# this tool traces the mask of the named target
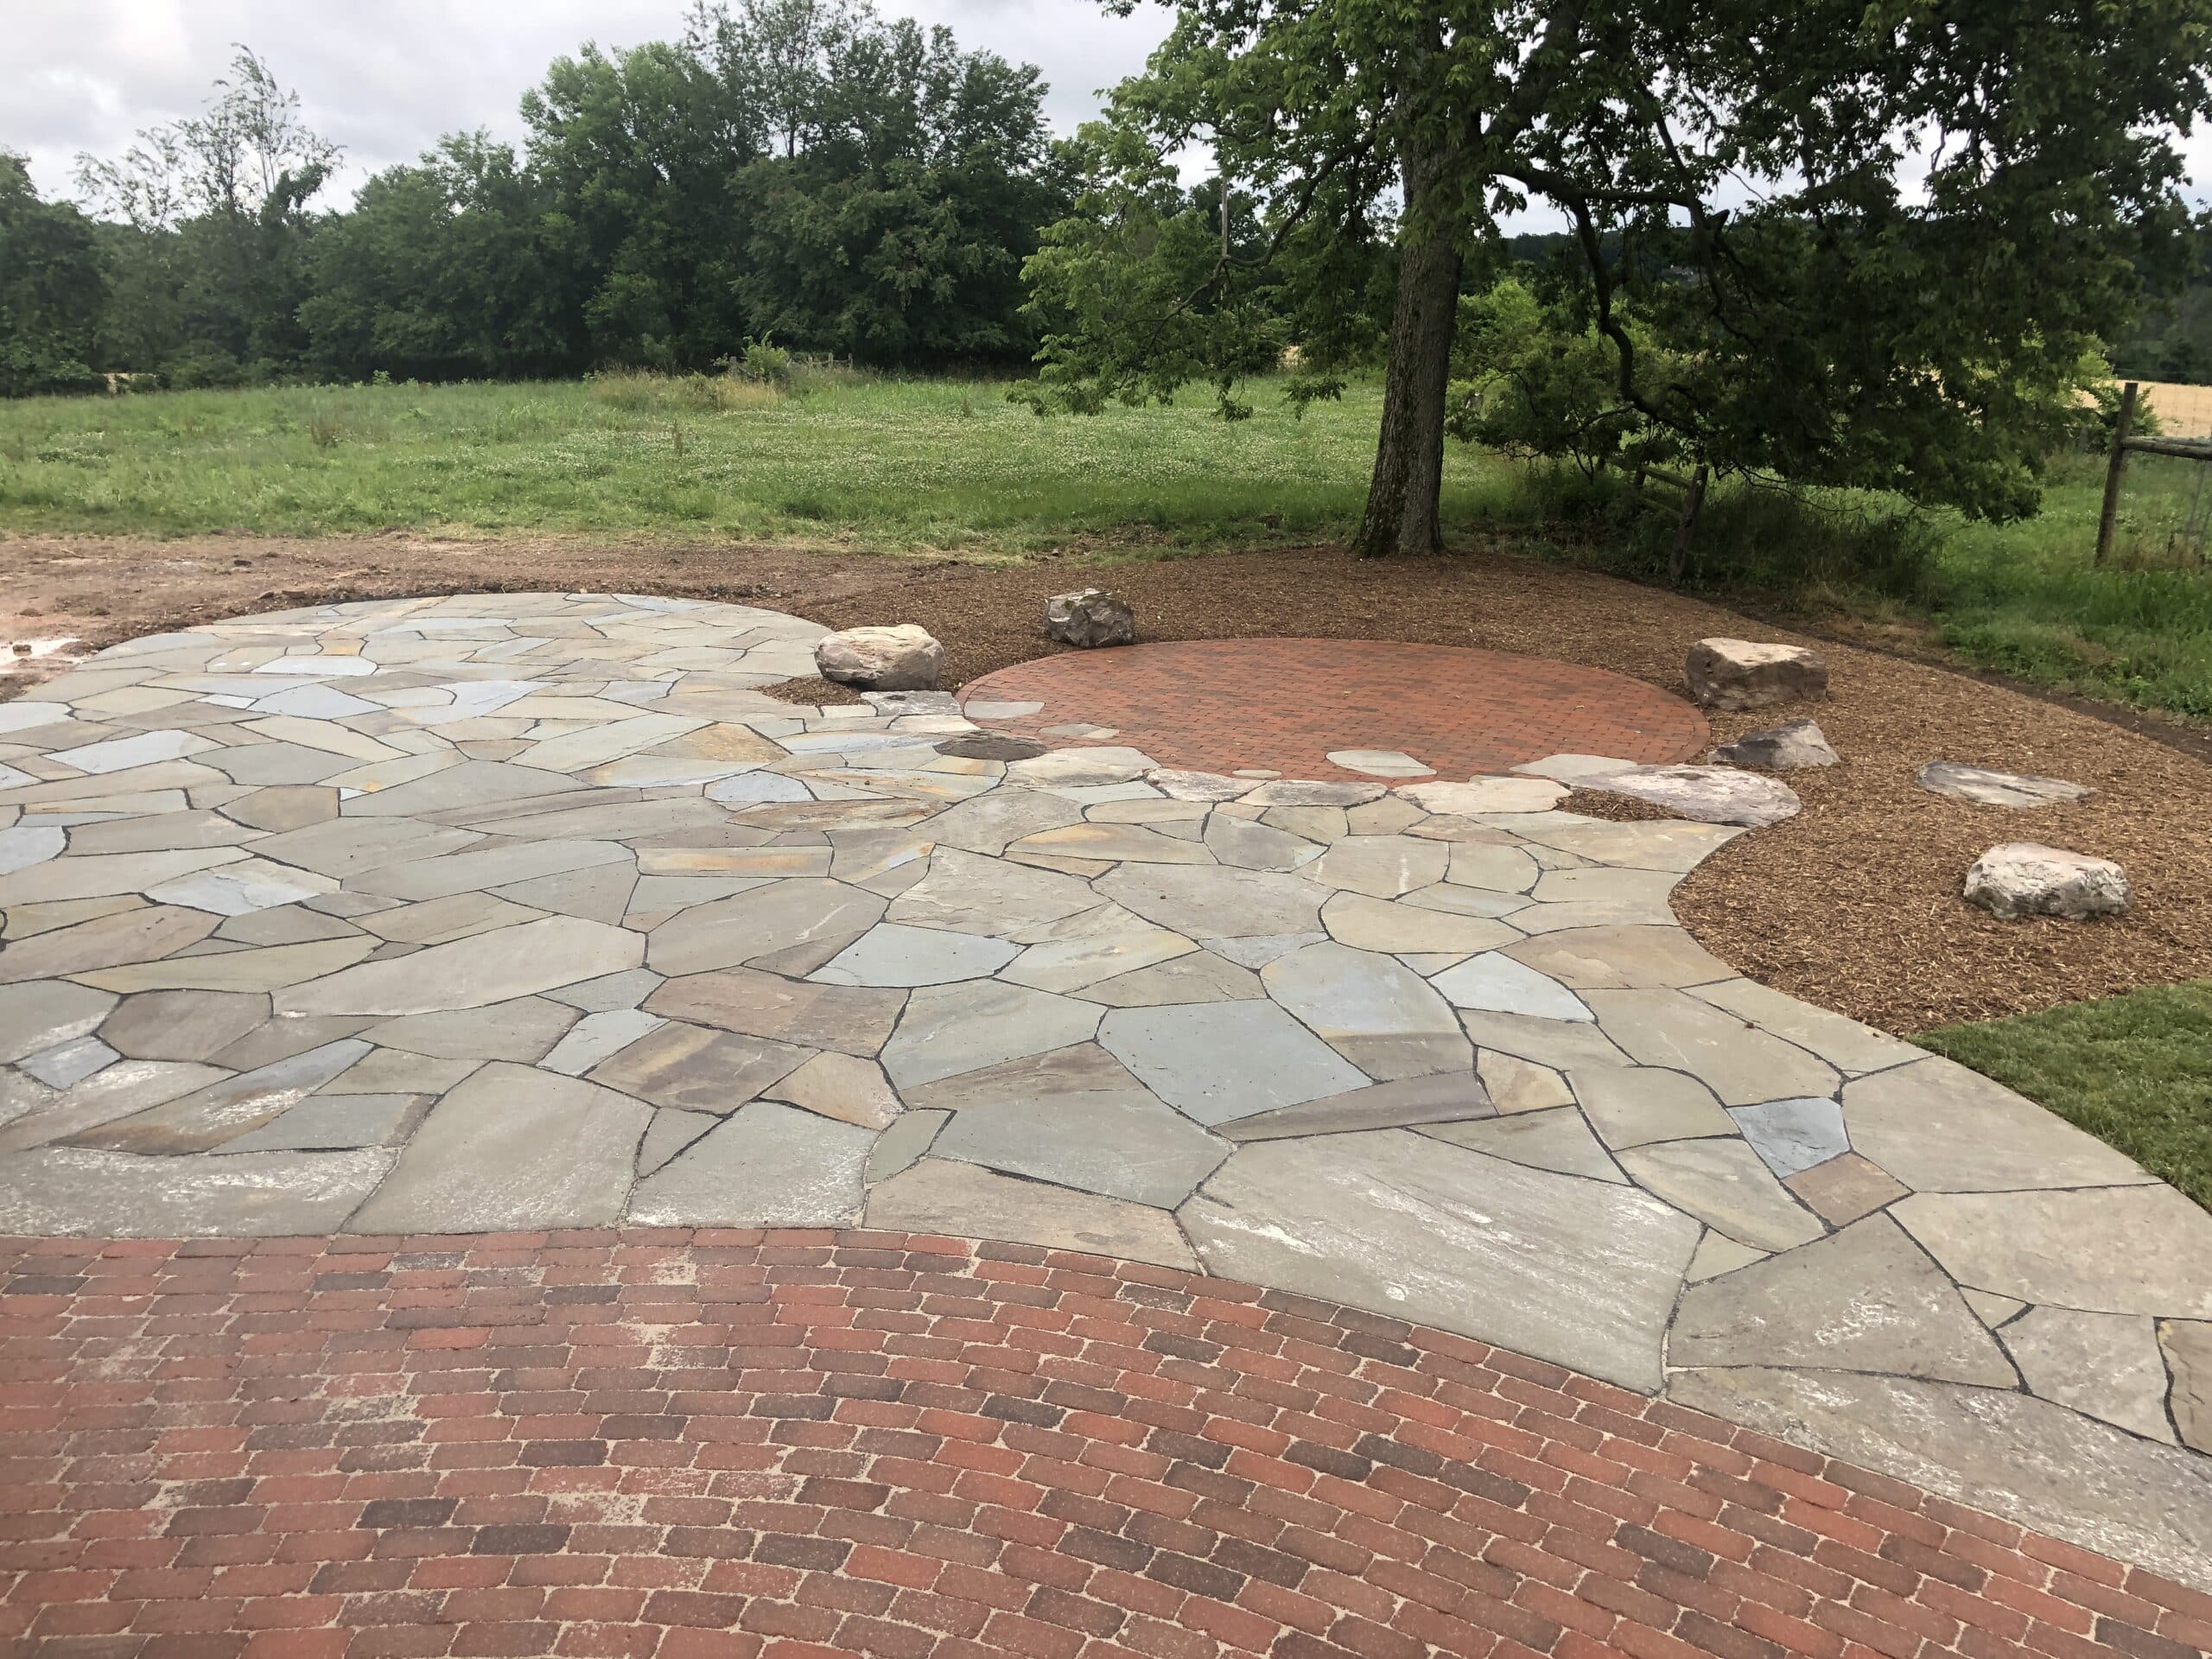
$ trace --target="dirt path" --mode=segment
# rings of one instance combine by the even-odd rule
[[[1763,981],[1899,1033],[2212,973],[2212,766],[2094,716],[1942,669],[1818,641],[1831,662],[1834,696],[1816,715],[1848,764],[1828,773],[1792,776],[1806,810],[1783,826],[1743,837],[1692,877],[1676,896],[1677,912],[1708,948]],[[1052,649],[1035,628],[1044,597],[1084,582],[1083,566],[1048,560],[1011,568],[787,549],[572,540],[433,541],[397,535],[302,541],[221,537],[163,542],[80,537],[0,537],[0,632],[16,640],[80,635],[86,648],[223,617],[316,602],[423,593],[543,588],[637,591],[744,601],[839,625],[918,620],[945,641],[953,684]],[[1559,566],[1489,555],[1374,565],[1323,549],[1186,558],[1117,567],[1106,575],[1135,602],[1147,637],[1344,636],[1480,645],[1607,667],[1677,690],[1686,645],[1705,634],[1795,637],[1717,607]],[[1991,843],[2040,839],[2120,859],[2137,886],[2138,913],[2118,924],[1998,923],[1955,897],[1965,867]],[[1913,785],[1912,772],[1933,758],[2058,775],[2094,786],[2098,794],[2080,804],[2019,815],[1940,799]],[[1713,722],[1721,741],[1764,721],[1722,715]],[[19,662],[18,686],[59,655]]]

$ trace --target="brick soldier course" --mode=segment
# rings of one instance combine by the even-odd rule
[[[1820,1455],[1479,1343],[1279,1292],[1097,1256],[890,1233],[658,1230],[450,1237],[168,1242],[16,1241],[0,1246],[0,1447],[8,1496],[0,1544],[0,1646],[46,1655],[883,1655],[1160,1656],[1681,1655],[2186,1655],[2212,1638],[2212,1598]]]

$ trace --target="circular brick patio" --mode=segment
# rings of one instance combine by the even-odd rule
[[[630,1231],[460,1237],[164,1242],[0,1241],[1,1652],[58,1655],[624,1655],[1166,1659],[1677,1655],[2184,1654],[2212,1636],[2212,1598],[1749,1431],[1473,1342],[1287,1294],[1087,1255],[887,1233]]]
[[[1261,767],[1300,779],[1357,776],[1328,761],[1329,753],[1363,748],[1407,753],[1446,779],[1499,771],[1556,753],[1583,753],[1658,765],[1690,759],[1709,742],[1708,726],[1691,704],[1637,679],[1562,662],[1465,647],[1358,640],[1258,639],[1168,642],[1047,656],[988,674],[963,690],[963,704],[1041,702],[1041,710],[991,724],[1062,742],[1071,738],[1052,729],[1074,722],[1116,731],[1115,741],[1143,749],[1162,766],[1219,771]]]

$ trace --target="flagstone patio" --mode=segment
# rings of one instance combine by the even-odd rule
[[[326,607],[133,641],[0,711],[0,1233],[128,1237],[453,1234],[614,1226],[855,1228],[1009,1241],[1244,1281],[1458,1333],[1771,1433],[2202,1588],[2212,1569],[2212,1218],[2111,1150],[1971,1071],[1736,976],[1674,923],[1668,891],[1736,829],[1573,816],[1546,779],[1504,777],[1440,795],[1394,766],[1277,780],[1173,770],[1065,709],[969,696],[968,715],[1068,726],[1052,753],[1008,763],[943,755],[935,745],[975,724],[942,696],[804,709],[759,689],[810,671],[814,624],[747,607],[598,594],[508,594]],[[1325,698],[1295,710],[1325,753],[1431,757],[1414,739],[1332,731]],[[1595,753],[1626,716],[1599,700],[1544,734],[1559,750]]]

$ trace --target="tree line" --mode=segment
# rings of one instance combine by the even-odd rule
[[[924,369],[1026,361],[1036,343],[1022,308],[1021,264],[1070,200],[1068,165],[1045,127],[1039,71],[958,47],[950,31],[879,16],[865,0],[741,0],[696,6],[681,40],[561,58],[521,102],[526,136],[519,149],[478,131],[450,135],[416,162],[378,172],[343,211],[318,206],[340,152],[302,120],[299,101],[253,53],[242,48],[202,114],[145,131],[124,156],[79,158],[78,203],[40,200],[21,158],[0,153],[0,395],[93,389],[105,371],[156,375],[169,386],[223,385],[285,379],[523,378],[568,375],[605,365],[704,371],[757,340],[876,365]]]

